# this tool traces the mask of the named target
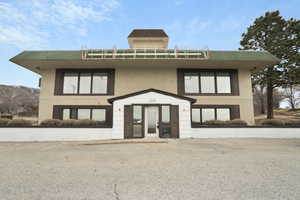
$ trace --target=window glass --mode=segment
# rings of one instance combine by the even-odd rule
[[[167,106],[162,106],[161,108],[162,116],[162,120],[161,118],[162,122],[163,123],[169,123],[170,121],[170,106],[166,105]]]
[[[205,73],[201,73],[201,75],[199,76],[201,76],[200,80],[201,84],[201,93],[215,93],[215,80],[214,73],[210,72],[203,72]]]
[[[200,123],[201,122],[200,109],[196,108],[193,108],[192,111],[192,122],[196,123]]]
[[[215,109],[213,108],[203,108],[202,111],[202,122],[203,122],[211,120],[215,120]]]
[[[139,106],[135,105],[137,106],[133,106],[133,117],[134,123],[142,123],[142,106]]]
[[[142,132],[142,125],[140,124],[134,124],[133,127],[133,137],[142,137],[143,133]]]
[[[185,93],[199,93],[199,77],[197,73],[185,73],[184,77]]]
[[[217,120],[222,120],[227,121],[225,120],[230,120],[230,109],[228,108],[218,108],[217,111]]]
[[[98,122],[105,122],[106,120],[106,110],[104,109],[93,109],[92,112],[92,120],[94,120]]]
[[[220,93],[231,93],[231,84],[230,77],[229,73],[225,72],[226,73],[217,73],[217,92]]]
[[[90,119],[90,114],[91,110],[89,109],[78,109],[78,120],[85,119]]]
[[[63,120],[69,120],[70,118],[70,109],[63,109]]]
[[[66,94],[77,94],[78,90],[78,74],[76,73],[66,73],[64,74],[64,78],[63,93]]]
[[[93,88],[92,93],[97,94],[106,94],[107,92],[107,83],[108,77],[106,73],[94,73],[93,76]]]
[[[79,93],[82,94],[89,94],[91,91],[91,74],[89,73],[81,73],[80,76],[80,82]]]
[[[70,118],[73,119],[77,119],[76,108],[71,108],[70,111]]]

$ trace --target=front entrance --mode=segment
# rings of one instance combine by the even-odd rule
[[[177,105],[161,104],[157,104],[153,105],[149,104],[142,104],[138,105],[124,105],[124,137],[127,138],[179,138],[179,110]]]
[[[145,112],[144,117],[145,115],[144,125],[145,123],[145,138],[155,138],[159,137],[159,107],[157,106],[146,106],[144,110]]]

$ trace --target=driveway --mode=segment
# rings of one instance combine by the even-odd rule
[[[103,199],[124,200],[164,199],[177,200],[186,199],[190,200],[209,199],[235,200],[258,199],[264,200],[271,199],[300,199],[300,139],[189,139],[187,140],[170,140],[166,143],[112,144],[57,143],[0,143],[0,200],[26,199],[31,200],[57,199],[84,200],[99,200]]]

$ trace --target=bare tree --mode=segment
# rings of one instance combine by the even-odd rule
[[[286,101],[289,105],[291,109],[296,109],[296,107],[300,105],[300,94],[297,94],[297,92],[300,92],[300,86],[295,86],[291,85],[287,88],[284,88],[284,96],[286,99]]]
[[[266,114],[267,108],[267,89],[265,85],[254,85],[253,88],[253,98],[254,108],[255,114]],[[275,88],[273,92],[273,109],[279,108],[280,106],[280,102],[282,102],[285,98],[285,97],[282,91],[276,88]]]

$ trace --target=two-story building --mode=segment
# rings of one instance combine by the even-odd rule
[[[97,121],[99,126],[109,130],[112,138],[174,137],[181,138],[193,137],[194,129],[201,126],[206,120],[222,120],[241,119],[246,121],[250,124],[254,124],[254,118],[251,83],[251,71],[260,69],[280,62],[277,58],[267,52],[257,51],[224,51],[202,50],[168,49],[169,38],[163,30],[154,29],[133,30],[128,37],[129,49],[95,49],[72,51],[24,51],[10,60],[15,63],[41,75],[41,88],[39,110],[39,121],[50,119],[91,119]]]

